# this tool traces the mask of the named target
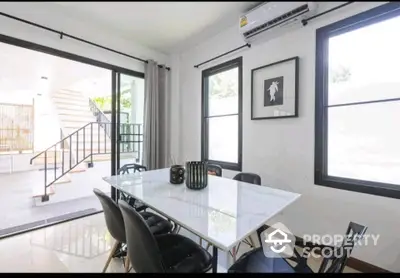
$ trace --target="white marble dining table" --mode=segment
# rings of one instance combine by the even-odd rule
[[[194,190],[187,188],[185,184],[176,185],[169,183],[169,168],[116,176],[106,177],[102,179],[112,186],[130,196],[142,202],[150,208],[164,216],[213,245],[213,273],[217,268],[217,247],[227,253],[240,242],[253,233],[270,219],[287,207],[300,197],[300,194],[234,180],[226,178],[208,175],[208,187],[201,190]]]

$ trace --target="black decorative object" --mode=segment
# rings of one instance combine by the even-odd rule
[[[190,189],[198,190],[206,188],[208,183],[207,165],[206,162],[198,161],[193,161],[189,162],[186,162],[186,186]]]
[[[295,57],[280,61],[253,69],[251,72],[251,119],[253,120],[298,117],[298,91],[299,57]]]
[[[175,184],[182,184],[184,181],[185,171],[184,166],[180,165],[172,165],[170,169],[170,183]]]

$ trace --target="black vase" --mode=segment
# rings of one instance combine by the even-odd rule
[[[190,189],[198,190],[206,188],[208,183],[207,166],[206,162],[198,161],[193,161],[189,162],[186,162],[186,186]]]
[[[185,170],[183,166],[181,165],[174,165],[170,167],[170,183],[175,184],[182,184],[184,181]]]

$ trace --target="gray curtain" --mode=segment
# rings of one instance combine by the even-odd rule
[[[149,62],[145,64],[145,91],[144,104],[143,153],[143,164],[150,170],[164,168],[169,166],[170,150],[169,134],[170,128],[170,113],[169,109],[171,106],[169,105],[170,95],[170,73],[164,67],[160,68],[155,62],[150,60]]]

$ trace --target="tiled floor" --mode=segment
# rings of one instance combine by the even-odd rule
[[[0,272],[101,272],[114,241],[108,232],[105,223],[103,214],[101,213],[95,215],[64,223],[12,237],[0,240]],[[124,272],[123,264],[121,259],[114,258],[110,264],[107,272]],[[182,233],[196,240],[196,237],[183,230]],[[247,251],[245,246],[240,248],[240,254]],[[345,272],[357,272],[346,267]],[[317,261],[314,266],[317,267]]]

